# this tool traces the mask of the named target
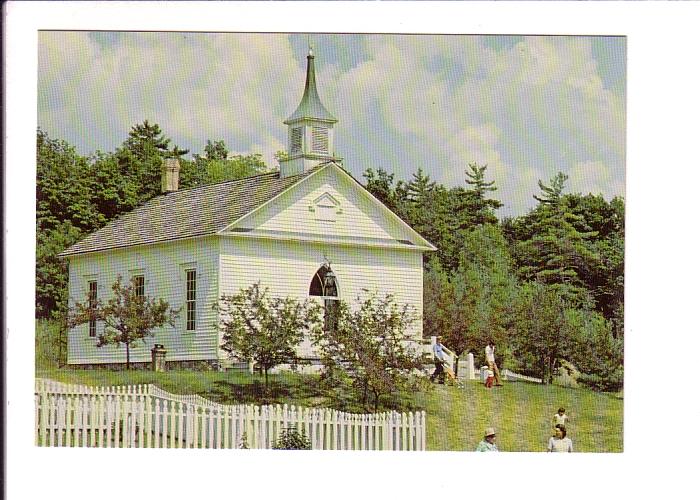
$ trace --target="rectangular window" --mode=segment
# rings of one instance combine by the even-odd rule
[[[186,331],[194,331],[196,328],[196,269],[188,269],[186,272],[186,300],[185,304],[186,308]]]
[[[97,302],[97,281],[91,279],[88,283],[88,305],[90,310],[89,329],[89,337],[96,337],[97,326],[97,322],[95,317],[94,312]]]
[[[312,149],[314,152],[327,153],[329,148],[328,145],[328,129],[324,127],[312,127]]]
[[[133,278],[134,292],[137,297],[145,297],[145,280],[143,275],[134,275]]]
[[[291,130],[290,147],[291,145],[290,151],[292,154],[301,152],[302,148],[302,127],[296,127]]]

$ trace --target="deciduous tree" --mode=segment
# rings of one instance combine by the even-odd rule
[[[344,301],[339,304],[336,326],[314,335],[314,343],[319,349],[326,369],[345,373],[351,380],[364,405],[368,405],[368,396],[370,392],[374,398],[373,405],[375,412],[379,406],[381,396],[392,393],[408,386],[413,372],[421,368],[420,356],[413,346],[412,338],[406,331],[417,319],[415,312],[408,304],[398,305],[391,294],[381,298],[375,294],[368,294],[365,298],[358,297],[357,307],[353,309]]]
[[[112,287],[112,296],[105,302],[99,298],[76,303],[69,311],[67,323],[70,328],[93,321],[102,322],[104,327],[97,337],[97,347],[108,345],[124,345],[126,357],[126,368],[130,369],[130,348],[139,340],[144,341],[145,337],[154,335],[152,330],[167,324],[173,326],[179,311],[171,309],[168,303],[162,299],[156,299],[141,293],[139,284],[132,278],[128,284],[123,284],[122,277],[118,276]]]
[[[305,334],[314,335],[320,330],[320,305],[308,299],[302,302],[289,297],[283,298],[270,296],[268,288],[262,289],[257,283],[232,295],[223,295],[216,307],[220,315],[220,326],[223,342],[221,347],[233,357],[245,360],[253,360],[264,372],[266,388],[268,384],[268,373],[271,368],[281,364],[288,363],[294,366],[297,362],[295,349],[303,339]]]

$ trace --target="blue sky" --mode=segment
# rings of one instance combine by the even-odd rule
[[[286,148],[286,127],[281,123],[295,108],[303,91],[308,42],[314,46],[319,92],[325,105],[340,121],[336,124],[336,153],[344,158],[344,166],[361,181],[365,168],[382,168],[406,180],[420,167],[446,186],[464,185],[464,170],[469,161],[488,165],[487,175],[499,188],[497,195],[504,203],[499,216],[520,215],[536,204],[532,195],[538,192],[537,180],[548,180],[559,170],[569,175],[568,192],[601,193],[607,198],[625,194],[625,133],[626,41],[625,37],[307,34],[45,31],[38,33],[38,125],[52,136],[73,143],[81,154],[114,150],[126,137],[131,126],[146,119],[159,124],[167,136],[192,153],[202,153],[207,140],[224,140],[232,152],[261,153],[270,165],[275,152]]]

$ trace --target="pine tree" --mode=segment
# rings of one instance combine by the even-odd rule
[[[473,223],[477,225],[488,223],[495,224],[499,221],[494,214],[494,210],[502,207],[502,203],[498,200],[487,197],[488,193],[496,191],[495,181],[485,182],[485,172],[488,165],[479,166],[475,163],[470,163],[465,172],[467,178],[465,182],[473,188],[467,191],[472,194],[471,207],[474,213],[473,218]]]
[[[579,302],[589,300],[586,288],[585,277],[599,260],[599,254],[590,239],[596,235],[594,231],[584,232],[577,230],[576,224],[581,222],[582,216],[573,213],[566,198],[562,194],[567,176],[560,172],[551,181],[550,186],[538,181],[543,194],[534,196],[540,203],[528,219],[532,225],[530,237],[517,243],[516,256],[519,266],[518,272],[524,281],[536,281],[546,284],[566,286],[561,289],[577,295]]]

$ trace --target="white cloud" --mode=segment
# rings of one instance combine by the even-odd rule
[[[354,50],[336,61],[326,61],[317,53],[316,64],[320,95],[327,108],[340,120],[336,127],[336,148],[350,171],[359,179],[366,167],[384,168],[408,179],[420,166],[438,181],[450,185],[464,185],[464,168],[471,161],[490,165],[487,174],[496,180],[506,215],[520,213],[533,205],[538,179],[548,180],[559,170],[569,174],[577,190],[602,189],[608,196],[624,193],[625,121],[624,97],[604,87],[588,37],[523,37],[516,43],[488,43],[481,37],[396,35],[334,35],[331,43],[336,54],[345,41]],[[294,54],[294,36],[263,34],[132,33],[102,40],[88,33],[42,33],[40,37],[40,127],[86,149],[113,149],[125,138],[130,127],[146,118],[159,123],[175,143],[200,153],[208,139],[224,139],[232,150],[262,153],[269,164],[275,151],[285,147],[286,130],[282,122],[295,108],[304,88],[305,54]]]

